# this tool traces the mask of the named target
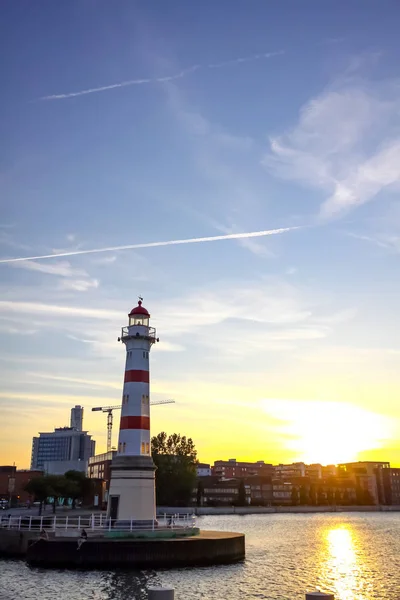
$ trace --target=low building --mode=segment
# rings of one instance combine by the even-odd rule
[[[55,461],[44,461],[43,469],[46,475],[64,475],[68,471],[72,470],[81,472],[86,474],[88,467],[88,460],[83,460],[79,459],[77,460]]]
[[[239,477],[240,478],[256,475],[267,477],[271,477],[273,472],[272,464],[265,463],[264,461],[250,462],[242,462],[238,461],[234,458],[227,461],[219,460],[214,462],[212,469],[212,475],[228,479]]]
[[[322,477],[325,478],[332,477],[336,477],[337,475],[337,469],[336,465],[325,465],[327,466],[322,466]]]
[[[388,489],[385,483],[388,478],[385,473],[390,471],[390,462],[362,461],[350,463],[342,463],[337,466],[337,472],[339,477],[344,478],[348,478],[355,482],[357,487],[363,492],[366,497],[370,496],[372,503],[376,505],[381,504],[388,504],[388,500],[386,497],[388,493]]]
[[[389,504],[394,505],[400,506],[400,468],[390,468],[390,500]]]
[[[393,467],[384,470],[382,474],[383,476],[383,485],[385,492],[385,496],[386,504],[389,505],[400,506],[400,468],[394,468]]]
[[[0,466],[0,500],[5,500],[13,506],[20,504],[24,504],[30,499],[30,495],[24,489],[28,482],[32,479],[43,475],[43,471],[39,470],[17,470],[16,466]]]
[[[211,467],[210,464],[203,463],[199,463],[196,465],[197,477],[208,477],[212,475]]]
[[[306,473],[306,467],[305,463],[301,462],[286,464],[280,464],[273,467],[273,475],[274,479],[289,480],[294,477],[305,477]]]
[[[272,479],[272,504],[279,506],[282,505],[288,505],[292,504],[292,483],[283,481],[279,479]]]
[[[15,485],[16,467],[15,465],[5,465],[0,467],[0,500],[9,501]]]
[[[108,496],[111,474],[111,464],[114,457],[117,453],[116,449],[108,452],[94,456],[89,459],[87,473],[89,478],[98,480],[103,482],[101,490],[101,497],[99,500],[99,505],[106,505],[108,500]]]
[[[199,503],[203,506],[235,506],[239,504],[261,506],[268,506],[272,504],[272,485],[270,477],[252,476],[245,478],[235,478],[229,479],[212,476],[210,477],[200,477],[197,486],[193,491],[193,503]],[[244,503],[241,502],[240,491],[242,485],[244,492]]]
[[[310,480],[318,480],[322,478],[323,468],[321,464],[310,464],[305,466],[305,476],[310,478]]]

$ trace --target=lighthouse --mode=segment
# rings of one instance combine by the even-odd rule
[[[149,326],[150,314],[142,304],[142,298],[139,298],[138,304],[128,315],[128,326],[122,327],[121,336],[117,339],[125,345],[126,355],[121,414],[117,454],[112,461],[108,508],[108,517],[119,522],[130,521],[142,526],[153,521],[156,515],[155,498],[155,467],[151,455],[150,422],[150,381],[149,358],[152,345],[158,341],[155,328]]]

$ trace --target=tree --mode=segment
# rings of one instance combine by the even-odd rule
[[[240,506],[245,506],[246,504],[246,494],[245,485],[243,479],[241,479],[239,483],[237,505]]]
[[[48,486],[49,492],[48,496],[53,496],[53,512],[55,515],[56,509],[56,504],[59,498],[67,496],[67,481],[65,477],[61,475],[46,475],[45,478]]]
[[[152,458],[157,468],[156,473],[156,496],[158,505],[169,506],[187,506],[190,502],[196,480],[196,475],[197,453],[192,439],[175,433],[169,436],[164,431],[151,439],[152,453]]]
[[[72,509],[75,509],[75,505],[77,500],[83,500],[90,492],[92,488],[92,480],[85,475],[85,473],[75,470],[71,470],[66,472],[64,476],[66,481],[66,486],[65,492],[67,497],[72,499]]]
[[[335,501],[335,505],[340,505],[342,502],[342,494],[341,490],[337,488],[335,491],[334,496]]]
[[[364,489],[363,492],[362,497],[362,501],[364,505],[373,505],[374,503],[374,501],[370,492],[368,489]]]
[[[357,483],[356,486],[356,504],[360,506],[361,505],[364,503],[364,497],[363,490],[359,483]]]
[[[309,494],[309,501],[310,505],[315,505],[316,503],[316,490],[314,485],[312,484],[310,485]]]
[[[24,490],[34,497],[34,501],[38,501],[40,503],[39,508],[39,515],[43,514],[42,513],[42,508],[51,491],[46,476],[41,476],[31,479],[25,486]]]
[[[326,497],[324,489],[320,487],[318,490],[317,495],[317,504],[318,506],[327,504],[326,503]]]
[[[204,493],[204,486],[203,481],[199,478],[197,487],[196,500],[196,504],[198,507],[202,506]]]
[[[307,490],[306,486],[303,485],[300,487],[299,498],[300,505],[307,505],[309,502],[309,494]]]

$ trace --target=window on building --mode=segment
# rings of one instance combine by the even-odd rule
[[[142,442],[141,445],[141,453],[144,454],[146,453],[145,444],[145,442]]]
[[[146,454],[149,454],[150,453],[149,444],[150,443],[146,443]]]
[[[124,454],[126,449],[126,444],[124,441],[123,446],[123,450],[122,450]]]

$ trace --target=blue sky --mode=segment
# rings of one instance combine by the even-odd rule
[[[31,435],[67,421],[69,407],[79,402],[86,407],[85,422],[104,449],[105,423],[102,415],[90,415],[90,406],[120,402],[124,351],[115,340],[139,294],[143,295],[162,339],[152,356],[153,399],[175,397],[176,405],[153,409],[153,433],[162,429],[192,435],[204,460],[230,457],[268,460],[386,458],[400,464],[398,395],[400,391],[399,297],[400,205],[400,97],[398,25],[400,9],[397,2],[292,1],[272,2],[103,1],[5,1],[1,8],[2,83],[1,102],[0,258],[4,260],[62,254],[71,255],[0,264],[0,315],[3,436],[0,442],[0,461],[28,465]],[[303,414],[319,428],[337,416],[353,425],[343,434],[354,440],[354,420],[364,423],[367,434],[336,455],[334,426],[329,454],[308,445]],[[74,255],[85,250],[279,229],[286,230],[266,236]]]

